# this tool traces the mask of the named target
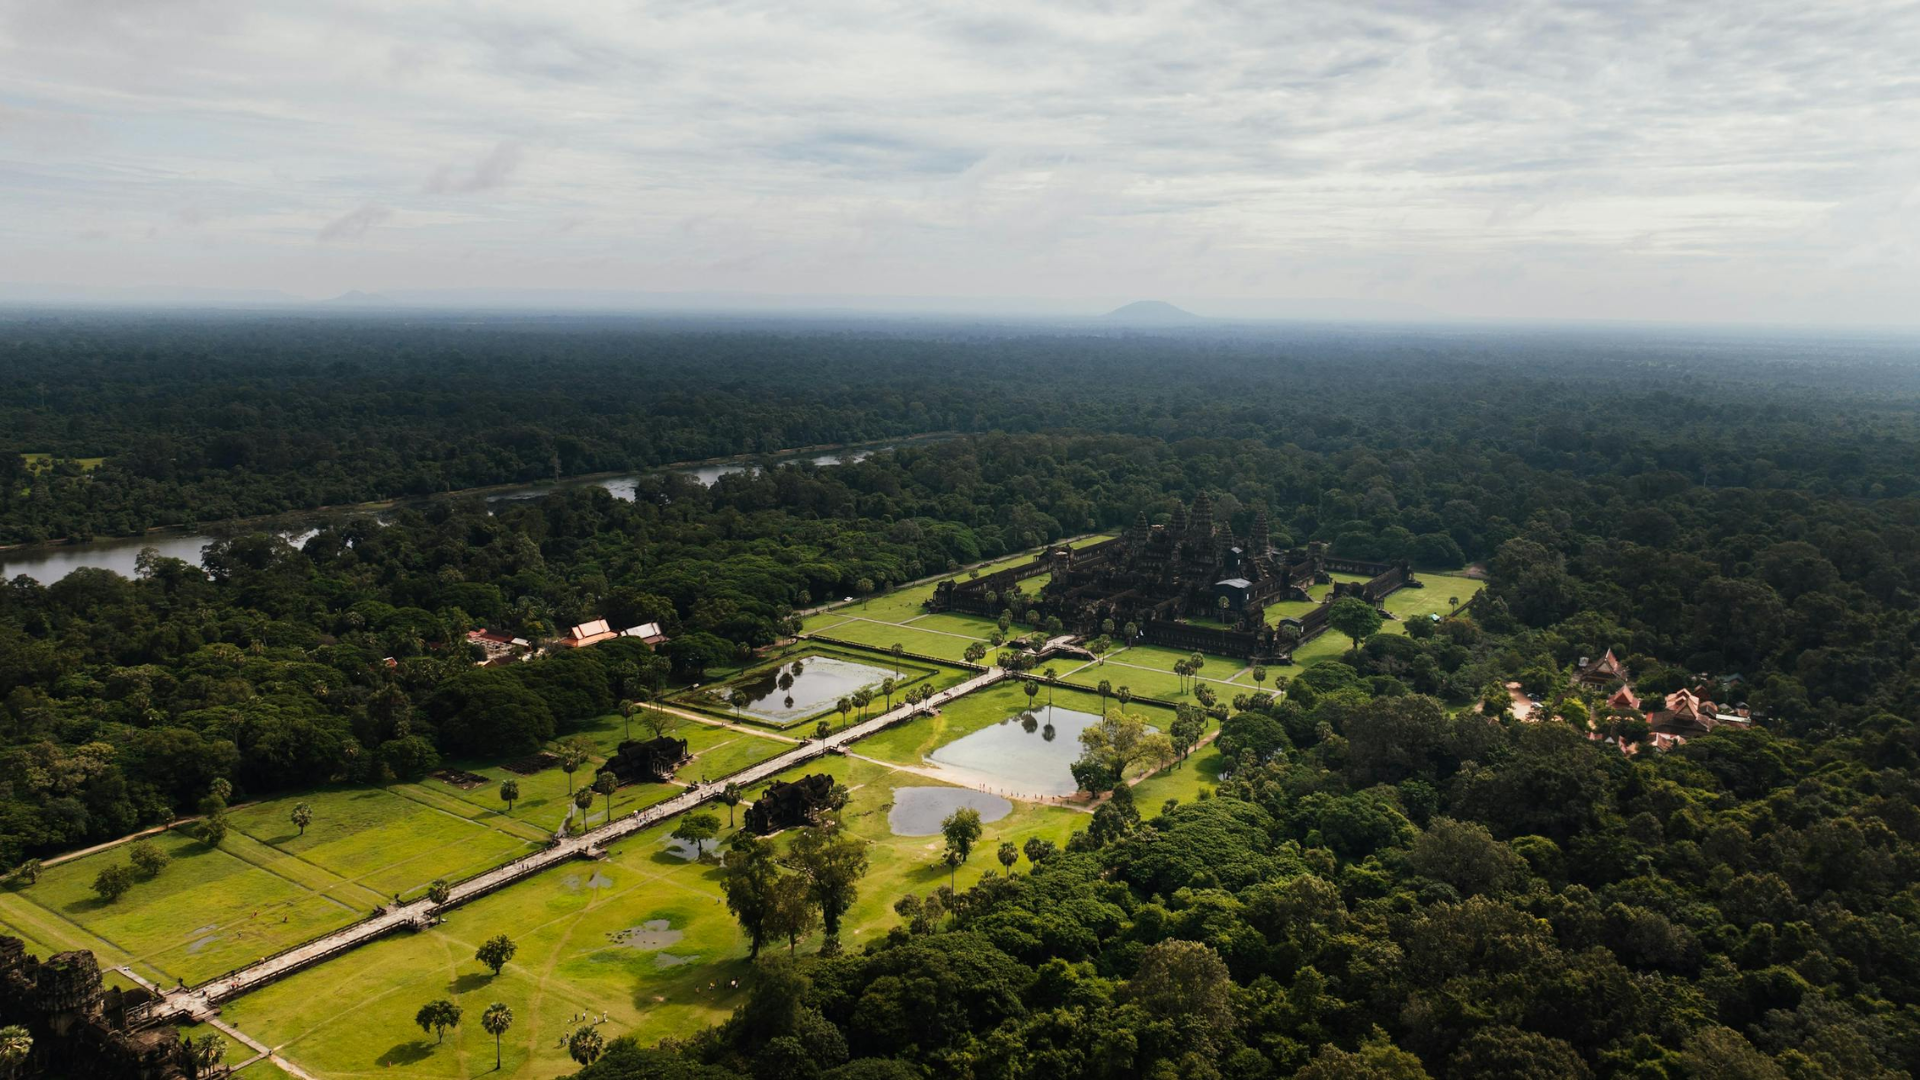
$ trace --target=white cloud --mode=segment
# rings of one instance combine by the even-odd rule
[[[331,220],[318,231],[316,239],[324,242],[356,239],[365,234],[368,230],[392,216],[391,209],[375,203],[366,203]]]
[[[0,0],[0,280],[55,277],[130,286],[159,266],[174,284],[261,285],[309,294],[425,285],[1084,298],[1089,307],[1150,295],[1189,302],[1312,295],[1376,296],[1464,314],[1909,320],[1920,310],[1920,224],[1913,209],[1920,127],[1920,9],[1908,2],[1591,3],[1536,0],[1040,5],[994,0],[944,7],[866,0],[812,4],[649,5],[347,2],[289,7],[211,0]],[[314,220],[321,240],[370,239],[349,259],[313,258]],[[142,238],[137,259],[114,241],[74,244],[80,233]]]
[[[432,194],[451,193],[470,193],[490,190],[506,184],[520,164],[522,150],[519,143],[509,141],[498,144],[466,169],[460,170],[450,166],[442,166],[430,176],[425,186],[425,191]]]

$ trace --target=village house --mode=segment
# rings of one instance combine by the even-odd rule
[[[567,648],[581,648],[614,638],[620,635],[611,629],[606,619],[597,619],[570,627],[567,632],[553,642],[554,647]]]
[[[636,638],[651,647],[657,647],[665,643],[670,639],[663,633],[658,622],[649,622],[622,630],[620,636]]]
[[[1576,668],[1572,681],[1577,688],[1596,690],[1606,690],[1616,685],[1630,683],[1628,668],[1609,648],[1601,658],[1591,661],[1583,656]]]
[[[524,659],[530,651],[530,644],[527,640],[499,631],[488,629],[476,629],[468,632],[466,636],[469,642],[478,646],[483,650],[484,658],[477,662],[481,666],[493,666]]]

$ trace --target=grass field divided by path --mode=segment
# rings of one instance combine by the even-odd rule
[[[118,901],[103,904],[90,888],[101,868],[129,861],[125,844],[48,868],[36,885],[0,889],[0,928],[23,938],[38,956],[75,948],[92,949],[106,968],[125,963],[155,983],[198,982],[356,920],[398,893],[411,899],[437,878],[453,880],[478,873],[537,848],[561,822],[569,802],[566,775],[557,768],[522,777],[500,767],[468,768],[489,778],[470,791],[434,778],[384,789],[326,789],[236,807],[227,839],[215,850],[184,832],[163,832],[152,839],[173,861],[152,881],[141,879]],[[688,740],[694,758],[681,775],[721,777],[792,747],[789,740],[684,720],[677,734]],[[624,736],[623,718],[607,715],[578,729],[601,756],[575,774],[575,784],[590,783],[596,767]],[[612,813],[620,814],[667,799],[683,789],[674,784],[639,784],[615,792]],[[500,779],[518,779],[523,794],[510,817],[497,795]],[[292,807],[307,802],[315,815],[304,836],[291,821]],[[596,824],[606,819],[606,799],[600,798],[586,815]]]
[[[295,800],[279,799],[242,808],[232,813],[234,827],[273,851],[284,853],[370,890],[377,899],[412,893],[436,879],[458,880],[536,849],[530,840],[393,792],[377,788],[324,791]],[[295,801],[312,805],[315,822],[302,835],[288,818]]]
[[[153,879],[140,878],[124,896],[112,903],[102,902],[90,888],[100,869],[129,860],[124,845],[45,869],[36,885],[10,888],[0,918],[8,929],[51,948],[95,948],[90,938],[107,942],[111,949],[99,955],[103,966],[132,960],[135,970],[156,982],[200,981],[358,919],[368,911],[322,893],[296,875],[280,873],[280,863],[293,857],[270,850],[261,862],[252,861],[225,847],[216,849],[180,832],[164,832],[151,839],[172,861]],[[354,892],[350,883],[338,882],[343,893]]]
[[[897,643],[908,653],[930,656],[954,662],[963,662],[966,648],[977,640],[984,644],[984,639],[965,638],[910,626],[868,621],[864,619],[850,619],[820,633],[836,640],[847,641],[883,650]]]
[[[667,850],[667,823],[613,846],[605,862],[568,864],[448,913],[445,924],[424,932],[383,940],[224,1006],[224,1018],[319,1077],[347,1077],[370,1073],[443,1078],[492,1072],[493,1040],[478,1027],[478,1015],[494,1000],[513,1009],[515,1025],[502,1042],[503,1078],[562,1076],[575,1068],[555,1040],[573,1027],[572,1016],[610,1014],[606,1037],[637,1033],[643,1042],[690,1033],[726,1017],[744,996],[727,985],[745,972],[745,941],[723,903],[715,865],[689,863]],[[926,892],[947,880],[936,837],[894,837],[885,820],[896,788],[933,783],[874,763],[833,757],[795,771],[794,775],[826,770],[853,789],[844,820],[867,844],[871,867],[842,934],[849,949],[896,923],[891,903],[905,892]],[[959,880],[963,889],[990,867],[999,842],[1042,835],[1061,843],[1086,816],[1069,809],[1016,804],[1010,816],[991,823]],[[463,1022],[438,1045],[411,1023],[419,1004],[445,995],[465,1009]],[[502,931],[515,938],[519,953],[497,979],[472,958],[480,940]],[[643,928],[660,919],[678,939],[654,949]],[[638,928],[643,932],[622,944],[610,935]],[[817,934],[801,948],[818,948]]]
[[[932,595],[938,584],[936,580],[848,603],[816,614],[803,621],[803,632],[823,632],[825,628],[851,615],[881,622],[902,623],[924,614],[924,601]],[[1041,554],[1036,551],[1001,559],[978,569],[979,576],[983,576],[1030,562]],[[1069,547],[1083,548],[1112,539],[1115,534],[1101,534],[1069,541]],[[1044,585],[1051,575],[1043,575],[1020,583],[1021,590],[1031,594]],[[971,577],[970,573],[952,575],[957,580]]]

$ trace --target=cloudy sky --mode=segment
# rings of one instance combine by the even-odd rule
[[[1210,313],[1255,313],[1265,304],[1332,296],[1415,306],[1459,316],[1920,323],[1920,5],[1912,2],[1276,2],[1122,4],[795,2],[531,3],[160,0],[0,0],[0,281],[279,289],[304,297],[428,288],[570,289],[1032,300],[1090,311],[1149,296]]]

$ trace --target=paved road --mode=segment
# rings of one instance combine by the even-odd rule
[[[560,839],[552,846],[453,885],[446,903],[437,905],[427,899],[389,907],[377,915],[259,961],[250,966],[190,988],[178,988],[129,1016],[138,1025],[210,1017],[218,1004],[405,927],[424,928],[441,912],[577,857],[597,858],[607,845],[720,796],[724,784],[712,782],[571,838]],[[923,706],[903,706],[832,734],[823,741],[811,741],[725,778],[744,788],[906,720],[930,707],[935,707],[1006,678],[1004,670],[992,669],[935,695]]]

